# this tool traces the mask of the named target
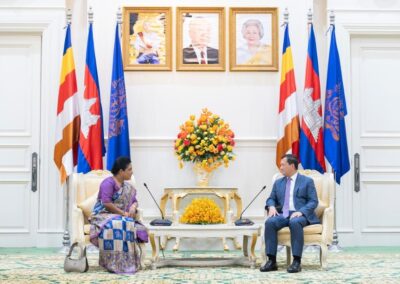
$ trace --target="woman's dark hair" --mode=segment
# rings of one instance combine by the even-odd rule
[[[116,159],[111,170],[112,174],[115,175],[121,170],[125,171],[131,162],[130,158],[125,156],[121,156]]]
[[[299,162],[296,156],[292,154],[286,154],[282,156],[282,160],[284,158],[286,158],[288,164],[290,165],[294,164],[296,171],[298,168],[298,166]]]

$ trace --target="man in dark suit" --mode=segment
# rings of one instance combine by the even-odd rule
[[[291,247],[294,260],[287,270],[290,273],[301,272],[301,260],[304,242],[304,236],[303,227],[312,224],[316,224],[320,222],[314,211],[318,204],[318,199],[314,183],[311,178],[298,174],[298,162],[297,157],[291,154],[287,154],[282,157],[280,165],[280,170],[284,177],[276,180],[269,198],[267,199],[265,208],[268,212],[268,218],[265,223],[265,247],[268,260],[265,265],[260,268],[260,272],[274,271],[278,269],[276,261],[277,247],[277,237],[278,231],[284,227],[289,226],[291,237]]]
[[[208,46],[209,42],[210,42],[211,26],[210,22],[205,18],[198,18],[194,18],[190,21],[189,26],[189,35],[191,42],[190,46],[183,49],[183,64],[219,64],[219,58],[218,49],[213,48]]]

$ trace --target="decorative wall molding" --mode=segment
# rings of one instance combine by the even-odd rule
[[[176,138],[174,137],[134,137],[130,138],[130,148],[168,148],[172,149],[174,142]],[[235,147],[240,148],[276,148],[276,137],[267,137],[263,138],[255,137],[245,137],[241,138],[235,138],[236,143]],[[107,141],[107,138],[104,140]]]
[[[371,13],[392,13],[397,14],[395,13],[400,13],[400,9],[358,9],[341,7],[337,8],[338,7],[332,8],[333,7],[328,7],[327,9],[328,13],[329,11],[333,11],[336,13],[350,13],[354,14],[354,13],[358,14]]]

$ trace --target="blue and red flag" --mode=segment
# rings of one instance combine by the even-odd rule
[[[86,173],[92,170],[99,169],[103,169],[103,157],[105,153],[103,125],[103,119],[99,85],[97,70],[96,59],[94,47],[92,22],[89,26],[89,28],[86,57],[85,77],[84,81],[85,87],[82,112],[81,117],[82,122],[79,140],[78,155],[78,172]]]
[[[304,169],[312,169],[324,173],[326,170],[324,154],[323,137],[323,129],[321,97],[319,74],[318,59],[313,25],[311,23],[308,46],[308,50],[306,68],[306,73],[303,100],[303,108],[300,132],[300,146],[299,155],[300,161]]]
[[[117,23],[115,34],[115,38],[111,84],[110,108],[109,121],[107,163],[107,169],[111,170],[115,160],[120,156],[130,156],[129,129],[128,124],[127,105],[122,56],[119,35],[119,28]]]
[[[340,60],[336,42],[335,31],[334,25],[332,25],[331,38],[329,54],[325,107],[324,130],[324,143],[325,155],[335,173],[336,181],[339,185],[342,176],[350,170],[350,165],[348,151],[346,132],[345,119],[347,112]]]

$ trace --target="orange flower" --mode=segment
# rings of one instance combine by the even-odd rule
[[[195,115],[190,115],[189,119],[184,124],[180,126],[180,131],[174,143],[175,152],[180,161],[187,162],[200,163],[206,170],[211,170],[223,164],[226,166],[234,159],[233,147],[235,147],[234,134],[229,125],[217,115],[212,113],[205,107],[196,122]]]

